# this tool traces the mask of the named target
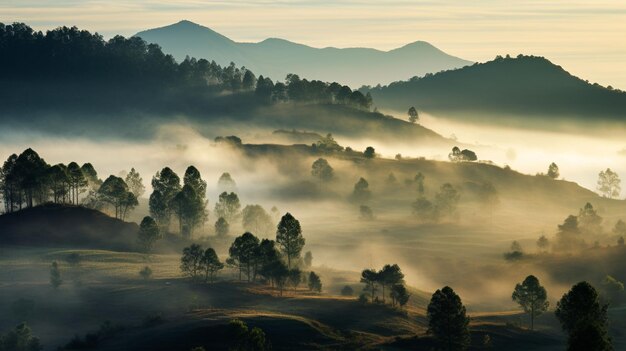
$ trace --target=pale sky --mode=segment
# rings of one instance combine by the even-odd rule
[[[626,0],[520,0],[516,1],[494,0],[388,0],[297,0],[293,1],[243,0],[204,1],[200,0],[142,0],[130,1],[100,0],[0,0],[0,22],[7,23],[18,21],[27,23],[36,29],[43,30],[62,25],[75,25],[110,37],[115,34],[130,35],[142,30],[174,23],[182,19],[187,19],[211,28],[237,41],[259,41],[269,37],[278,37],[317,47],[370,47],[387,50],[418,40],[427,41],[450,54],[474,61],[486,61],[498,55],[525,53],[544,56],[581,78],[626,90]]]

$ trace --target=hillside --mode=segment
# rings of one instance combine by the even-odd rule
[[[84,247],[119,250],[134,250],[138,228],[137,224],[124,222],[109,216],[101,212],[83,207],[49,204],[26,209],[0,216],[0,242],[2,246],[13,245],[35,247]]]
[[[506,116],[520,116],[524,118],[544,119],[548,114],[550,119],[566,118],[572,120],[591,120],[597,118],[618,121],[626,121],[626,93],[592,84],[572,75],[559,66],[544,58],[531,56],[520,56],[516,58],[498,58],[492,61],[410,80],[391,83],[387,86],[361,90],[371,92],[378,107],[403,111],[414,105],[420,110],[452,117],[495,122]]]
[[[276,80],[282,80],[289,73],[297,73],[306,78],[327,81],[339,81],[354,87],[366,85],[386,84],[395,80],[404,79],[416,75],[422,75],[465,66],[472,63],[447,54],[426,42],[418,41],[390,51],[383,51],[367,48],[316,48],[276,38],[270,38],[257,43],[242,43],[236,42],[206,27],[187,21],[182,21],[171,25],[139,32],[135,35],[151,43],[159,44],[165,52],[173,55],[178,61],[188,56],[213,60],[222,65],[226,65],[233,62]]]

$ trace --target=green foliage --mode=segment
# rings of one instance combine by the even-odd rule
[[[289,213],[286,213],[281,219],[277,227],[276,236],[276,241],[287,258],[287,264],[290,269],[292,266],[292,262],[298,259],[306,241],[302,235],[302,230],[299,221]]]
[[[432,297],[427,309],[427,314],[429,321],[429,331],[435,338],[439,344],[441,349],[448,351],[466,350],[470,344],[469,323],[469,319],[466,315],[466,310],[462,303],[460,297],[449,287],[447,286],[442,289],[435,292]]]
[[[308,286],[311,291],[318,292],[318,293],[322,291],[322,283],[320,278],[315,272],[311,272],[309,273],[308,282]]]
[[[470,161],[477,161],[478,159],[476,154],[472,151],[467,149],[461,150],[460,150],[457,146],[453,147],[452,151],[448,156],[448,158],[453,162]]]
[[[363,153],[363,156],[368,159],[372,159],[376,157],[375,149],[371,146],[368,146]]]
[[[568,335],[568,351],[581,350],[604,351],[612,350],[611,341],[607,331],[608,325],[607,304],[602,304],[595,288],[588,283],[583,281],[574,285],[569,292],[565,294],[557,304],[555,314],[563,329]],[[580,348],[585,346],[589,348]]]
[[[38,338],[33,336],[30,327],[25,323],[21,323],[15,327],[15,329],[9,331],[4,334],[0,335],[0,351],[41,351],[43,348]]]
[[[201,273],[203,272],[202,261],[204,252],[201,246],[197,244],[192,244],[192,245],[183,249],[183,253],[181,259],[180,269],[184,276],[188,276],[195,280],[200,277]]]
[[[170,206],[172,199],[181,191],[180,178],[176,173],[167,166],[160,171],[156,173],[151,182],[153,190],[149,200],[150,214],[157,222],[161,228],[161,230],[165,232],[169,227],[172,210],[171,210]]]
[[[234,240],[229,250],[230,260],[231,264],[239,268],[239,280],[244,271],[249,282],[253,277],[253,269],[255,264],[257,253],[259,249],[259,239],[251,233],[246,232]]]
[[[549,305],[547,298],[547,293],[545,288],[541,286],[538,279],[532,275],[529,275],[521,284],[517,284],[511,298],[521,306],[525,313],[529,314],[531,320],[530,329],[534,330],[534,319],[546,311]]]
[[[152,249],[157,240],[161,239],[159,228],[155,220],[151,217],[145,216],[142,220],[140,224],[138,235],[138,241],[139,245],[144,252],[151,252]]]
[[[333,137],[331,133],[329,133],[325,136],[321,137],[322,138],[313,145],[319,150],[326,153],[340,152],[345,149],[340,145],[338,143]],[[312,167],[315,168],[315,162]],[[332,176],[332,167],[330,170]],[[327,161],[326,164],[327,166]]]
[[[229,332],[232,342],[232,346],[228,349],[231,351],[269,351],[272,349],[270,341],[267,338],[264,332],[260,328],[256,327],[249,329],[245,322],[236,319],[229,322]]]
[[[50,282],[53,288],[58,289],[63,282],[62,278],[61,271],[57,262],[58,261],[53,261],[51,265],[50,272]]]
[[[129,191],[129,188],[122,178],[110,175],[103,183],[98,190],[98,193],[100,200],[113,206],[115,210],[115,217],[124,220],[129,210],[131,210],[138,205],[137,199],[133,193]]]
[[[213,283],[215,273],[224,268],[224,263],[220,262],[218,256],[213,248],[207,248],[201,258],[201,267],[203,267],[205,271],[205,282],[209,281]]]
[[[190,238],[197,227],[204,223],[207,217],[206,206],[206,202],[196,191],[193,186],[189,184],[185,184],[180,192],[175,195],[169,203],[169,207],[178,220],[180,234],[185,237]]]

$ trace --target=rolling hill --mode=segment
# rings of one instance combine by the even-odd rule
[[[482,119],[486,122],[495,122],[507,116],[522,116],[526,118],[542,119],[565,118],[571,120],[592,120],[597,118],[607,120],[622,121],[626,120],[626,93],[590,83],[572,75],[559,66],[542,57],[528,56],[519,56],[515,58],[496,58],[495,60],[458,69],[392,83],[386,86],[363,90],[371,93],[378,107],[404,111],[413,105],[426,112],[443,114],[447,117],[469,118],[475,120]]]
[[[418,41],[390,51],[383,51],[367,48],[316,48],[276,38],[270,38],[257,43],[242,43],[236,42],[208,28],[189,21],[182,21],[168,26],[143,31],[135,34],[148,42],[160,45],[166,53],[172,54],[178,61],[188,56],[216,61],[219,65],[228,65],[230,61],[276,80],[282,80],[289,73],[296,73],[307,79],[316,79],[324,81],[338,81],[353,86],[384,84],[413,76],[466,66],[472,63],[447,54],[426,42]]]

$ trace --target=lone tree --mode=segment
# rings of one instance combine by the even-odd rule
[[[278,225],[276,235],[276,242],[281,248],[287,258],[288,268],[291,269],[291,261],[300,257],[300,254],[305,244],[305,240],[302,235],[302,230],[299,221],[293,217],[290,213],[286,213],[281,219]]]
[[[618,174],[614,172],[609,168],[604,171],[600,171],[597,183],[597,188],[600,193],[604,196],[611,199],[619,197],[621,190],[620,185],[621,181]]]
[[[447,351],[451,351],[466,350],[470,344],[469,319],[466,315],[466,309],[463,305],[459,296],[449,287],[447,286],[442,289],[435,292],[432,297],[427,309],[427,314],[429,321],[429,331],[435,338],[439,344],[441,349]]]
[[[352,194],[352,198],[356,201],[364,201],[368,200],[371,196],[371,193],[369,189],[369,184],[365,178],[361,177],[354,186],[354,189]]]
[[[583,281],[573,286],[569,292],[565,294],[557,304],[555,315],[561,324],[562,328],[568,335],[568,350],[612,351],[611,339],[608,335],[608,315],[607,317],[608,304],[602,304],[596,289],[587,282]]]
[[[547,174],[549,178],[556,179],[560,176],[559,168],[557,164],[553,162],[549,165]]]
[[[224,268],[224,263],[220,262],[218,256],[213,248],[207,248],[204,252],[201,259],[201,265],[205,272],[205,282],[209,281],[213,283],[215,273]]]
[[[333,174],[334,170],[329,164],[327,160],[323,158],[320,158],[313,162],[311,171],[311,175],[319,179],[320,183],[331,180],[333,178]]]
[[[160,237],[159,228],[156,222],[153,218],[149,216],[145,216],[141,222],[138,234],[138,241],[139,245],[143,252],[149,253],[152,249],[157,240],[161,238]]]
[[[419,116],[417,110],[413,106],[409,108],[408,112],[409,120],[411,123],[415,123],[419,120]]]
[[[547,310],[549,303],[547,300],[547,293],[545,288],[541,286],[538,279],[534,275],[529,275],[521,284],[517,284],[511,298],[521,306],[525,313],[529,314],[530,318],[530,329],[534,331],[534,321],[535,317],[540,315]]]
[[[372,146],[368,146],[365,150],[363,154],[365,158],[371,159],[375,158],[376,154],[375,155],[375,150]]]
[[[60,269],[58,264],[57,261],[53,261],[51,265],[50,274],[50,282],[53,288],[56,289],[60,286],[63,282]]]
[[[318,292],[318,293],[322,291],[322,285],[320,277],[314,272],[310,272],[308,280],[308,286],[311,291]]]

